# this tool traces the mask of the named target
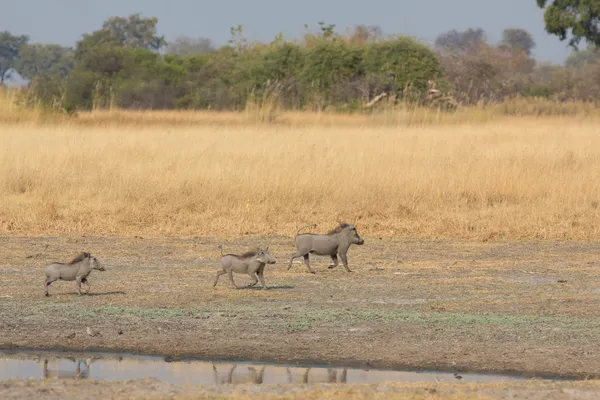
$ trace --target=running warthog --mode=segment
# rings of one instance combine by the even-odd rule
[[[351,244],[363,245],[364,241],[358,234],[354,225],[341,222],[338,227],[325,234],[298,234],[304,227],[297,231],[295,240],[297,249],[295,253],[292,255],[289,264],[288,271],[291,267],[294,259],[303,256],[304,262],[310,273],[316,273],[310,268],[309,257],[309,253],[320,255],[328,255],[332,257],[333,264],[327,267],[331,269],[337,267],[339,263],[337,255],[339,255],[347,272],[352,272],[348,267],[347,256],[347,252]]]
[[[268,289],[264,281],[264,269],[266,264],[275,264],[276,260],[270,255],[268,246],[264,250],[259,247],[256,251],[250,251],[241,255],[229,254],[224,254],[221,244],[219,247],[222,256],[220,260],[223,269],[217,272],[213,287],[215,287],[220,276],[228,273],[232,288],[237,288],[233,279],[233,272],[248,274],[253,281],[248,287],[254,286],[258,283],[257,275],[264,289]]]
[[[68,263],[53,262],[44,266],[46,276],[45,287],[45,296],[50,296],[48,291],[50,284],[58,280],[72,281],[76,279],[78,293],[82,296],[81,287],[81,283],[85,284],[89,287],[85,293],[89,293],[90,287],[87,278],[92,270],[105,271],[105,269],[100,263],[97,258],[86,252],[82,252]]]

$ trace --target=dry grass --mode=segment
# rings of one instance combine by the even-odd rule
[[[223,399],[243,400],[258,399],[272,400],[279,399],[329,399],[333,400],[344,399],[362,400],[367,399],[439,400],[466,400],[533,399],[549,398],[558,400],[594,398],[600,389],[599,381],[577,382],[560,382],[552,383],[531,381],[523,384],[503,383],[470,384],[460,383],[411,384],[399,383],[387,383],[378,385],[358,384],[340,384],[300,387],[289,385],[241,385],[227,388],[191,387],[182,388],[174,385],[166,385],[151,379],[115,382],[82,380],[35,379],[25,380],[12,379],[5,382],[0,394],[4,392],[10,398],[34,397],[39,399],[60,398],[121,399],[139,398],[152,399],[177,399],[181,400],[202,399],[212,400]]]
[[[318,223],[320,231],[331,228],[338,218],[358,222],[359,232],[367,235],[470,238],[514,238],[591,239],[600,237],[600,182],[600,137],[597,133],[600,120],[589,107],[579,116],[543,117],[502,117],[485,110],[474,110],[448,115],[412,110],[365,115],[282,113],[276,123],[262,123],[247,113],[185,112],[97,112],[68,117],[18,107],[5,98],[0,104],[5,116],[0,125],[0,234],[51,234],[188,235],[293,234],[300,225]]]

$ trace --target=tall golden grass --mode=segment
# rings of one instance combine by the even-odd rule
[[[593,107],[582,106],[582,112],[562,112],[563,116],[513,117],[483,109],[465,110],[452,114],[407,109],[370,115],[339,115],[323,113],[279,113],[275,122],[266,122],[243,113],[191,112],[129,112],[121,111],[82,113],[76,117],[47,115],[40,111],[7,106],[0,101],[5,116],[0,121],[0,234],[25,235],[46,234],[216,236],[251,234],[294,234],[300,226],[316,223],[320,232],[334,227],[338,219],[356,223],[360,233],[365,236],[486,239],[501,238],[600,239],[600,118]]]

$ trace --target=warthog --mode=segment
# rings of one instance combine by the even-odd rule
[[[248,274],[253,281],[248,287],[254,286],[258,283],[257,276],[260,281],[264,289],[268,289],[264,281],[264,269],[266,264],[275,264],[276,260],[270,255],[268,246],[264,250],[259,247],[256,251],[250,251],[241,255],[229,254],[224,254],[221,244],[219,247],[222,256],[220,260],[223,269],[217,272],[213,287],[215,287],[220,276],[228,273],[232,288],[237,288],[233,279],[233,272]]]
[[[92,270],[105,271],[105,269],[100,263],[97,258],[86,252],[82,252],[68,263],[62,263],[56,262],[45,265],[45,272],[46,276],[45,287],[45,296],[50,296],[48,291],[50,284],[58,280],[71,281],[75,280],[77,283],[77,288],[79,295],[83,294],[81,290],[81,283],[86,284],[88,288],[85,294],[89,293],[90,285],[87,280],[88,275],[90,274]]]
[[[297,250],[291,257],[288,268],[288,271],[291,267],[294,259],[303,256],[304,262],[310,273],[316,273],[310,268],[309,257],[309,253],[320,255],[329,255],[334,263],[327,268],[331,269],[337,267],[339,263],[337,255],[339,255],[347,272],[352,272],[348,267],[347,256],[347,252],[351,244],[363,245],[364,241],[358,234],[354,225],[341,222],[338,227],[325,234],[299,234],[300,231],[306,227],[301,228],[296,234],[295,241]]]

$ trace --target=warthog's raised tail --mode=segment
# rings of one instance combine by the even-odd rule
[[[317,227],[317,224],[310,224],[312,225],[308,225],[304,226],[297,230],[296,234],[297,236],[300,232],[301,231],[305,229],[311,227],[309,228],[313,228],[313,229]]]
[[[219,250],[220,248],[221,256],[224,256],[225,255],[223,251],[223,247],[222,245],[218,245]]]

